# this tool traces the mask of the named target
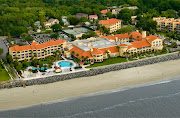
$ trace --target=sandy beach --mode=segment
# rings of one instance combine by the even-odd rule
[[[109,90],[118,89],[124,87],[129,86],[151,82],[169,78],[179,75],[180,75],[180,60],[175,60],[173,61],[163,62],[156,64],[133,68],[117,71],[115,71],[96,76],[79,78],[70,80],[62,81],[54,83],[43,85],[39,85],[31,86],[24,88],[20,88],[6,89],[0,90],[0,110],[14,108],[36,104],[58,100],[62,100],[64,99],[82,95],[96,92],[100,92]]]

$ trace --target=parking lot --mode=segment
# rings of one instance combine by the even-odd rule
[[[34,35],[33,36],[34,40],[40,44],[45,43],[43,42],[47,42],[51,40],[52,40],[51,35],[52,34],[36,34]],[[58,32],[59,36],[58,40],[59,39],[61,39],[69,41],[72,39],[70,38],[66,35],[61,32]],[[53,40],[55,40],[54,38]]]
[[[5,59],[6,57],[7,52],[8,54],[8,47],[6,46],[7,42],[6,45],[3,40],[7,38],[8,37],[0,37],[0,48],[4,49],[3,50],[3,55],[2,53],[1,58]]]

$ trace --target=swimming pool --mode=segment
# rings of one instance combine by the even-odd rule
[[[37,68],[32,68],[32,70],[37,70]]]
[[[64,67],[73,67],[75,65],[71,62],[67,61],[62,61],[58,63],[59,66]]]
[[[44,67],[42,67],[38,70],[43,70],[48,69],[50,68]]]

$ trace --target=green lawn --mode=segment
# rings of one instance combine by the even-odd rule
[[[86,67],[89,68],[101,66],[113,64],[118,63],[127,62],[126,58],[118,57],[114,57],[116,58],[111,58],[107,59],[100,63],[94,63],[93,65]]]
[[[146,58],[141,56],[138,58],[141,59]]]
[[[167,51],[159,53],[154,53],[155,56],[160,55],[167,54]]]
[[[127,60],[132,61],[136,60],[138,59],[134,59],[130,58]]]
[[[0,81],[5,81],[10,79],[10,78],[8,74],[5,69],[4,69],[2,65],[0,65]]]

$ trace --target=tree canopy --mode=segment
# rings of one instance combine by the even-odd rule
[[[61,16],[71,16],[67,19],[70,21],[70,24],[75,25],[79,23],[79,20],[77,19],[73,16],[77,13],[96,14],[101,18],[100,11],[104,9],[108,6],[118,6],[122,5],[125,7],[134,5],[139,7],[138,8],[140,9],[132,11],[128,10],[129,11],[125,10],[120,11],[126,16],[119,15],[119,18],[126,19],[129,23],[129,16],[131,15],[135,15],[144,13],[148,13],[152,14],[152,18],[154,16],[158,16],[160,15],[168,17],[178,17],[175,11],[180,15],[180,0],[126,0],[0,0],[0,35],[6,35],[9,33],[13,36],[19,36],[23,33],[27,33],[28,32],[28,28],[33,28],[35,31],[34,22],[39,20],[42,26],[43,22],[49,20],[46,18],[57,18],[60,22],[61,27],[63,24],[62,19],[61,21]],[[111,13],[107,13],[108,17],[112,17]]]

